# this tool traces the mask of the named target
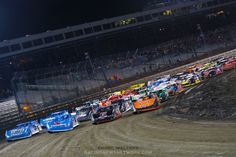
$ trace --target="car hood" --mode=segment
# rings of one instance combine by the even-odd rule
[[[150,99],[143,100],[139,100],[135,102],[134,103],[134,107],[137,108],[145,108],[151,106],[155,103],[155,98],[148,98]]]
[[[5,136],[8,138],[16,137],[21,136],[23,136],[29,133],[29,127],[28,126],[26,127],[18,127],[11,130],[7,130],[5,133]]]

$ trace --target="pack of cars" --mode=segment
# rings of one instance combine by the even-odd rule
[[[43,127],[47,132],[55,132],[68,131],[72,130],[76,127],[79,126],[80,122],[87,121],[91,121],[92,124],[98,124],[102,123],[116,120],[120,118],[127,112],[140,113],[158,109],[161,107],[161,103],[167,101],[171,97],[179,94],[185,91],[186,89],[201,83],[203,81],[210,78],[215,77],[220,74],[227,70],[234,69],[236,66],[236,57],[230,57],[226,58],[220,58],[214,61],[204,64],[200,65],[198,64],[187,68],[183,72],[172,75],[166,75],[162,77],[154,79],[145,83],[135,84],[129,87],[125,90],[114,92],[100,99],[92,100],[86,103],[79,107],[75,108],[74,112],[70,113],[66,110],[61,111],[52,113],[44,118],[42,118],[38,121],[32,121],[25,123],[19,124],[14,128],[6,131],[5,134],[7,140],[9,141],[21,139],[30,137],[33,135],[41,132]]]

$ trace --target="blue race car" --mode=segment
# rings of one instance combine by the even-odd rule
[[[79,123],[77,119],[76,113],[66,113],[68,114],[64,114],[60,116],[58,116],[54,119],[50,121],[46,124],[47,131],[50,132],[60,132],[74,130],[72,129],[79,125]]]
[[[92,107],[90,106],[84,106],[82,107],[77,107],[76,110],[77,119],[79,122],[84,121],[91,120]]]
[[[55,120],[58,116],[61,116],[69,113],[68,112],[67,110],[64,110],[62,111],[52,113],[48,116],[45,118],[40,119],[40,125],[44,128],[45,128],[48,122]]]
[[[163,83],[167,82],[172,78],[168,75],[167,75],[162,78],[158,79],[154,81],[150,81],[148,82],[148,86],[147,86],[149,90],[153,90],[153,88],[157,87]]]
[[[32,122],[21,123],[23,124],[18,124],[14,129],[8,130],[5,132],[5,136],[7,140],[8,141],[12,141],[26,138],[30,137],[35,134],[39,133],[42,129],[38,122],[36,121],[30,121]]]

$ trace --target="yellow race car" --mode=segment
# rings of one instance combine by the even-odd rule
[[[188,75],[187,77],[183,79],[181,83],[183,87],[187,87],[196,85],[202,82],[201,81],[201,80],[199,76],[197,75]]]
[[[139,89],[145,85],[145,83],[141,83],[139,84],[135,84],[129,87],[128,89],[132,90],[136,90]]]

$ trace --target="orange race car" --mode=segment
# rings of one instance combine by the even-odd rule
[[[143,97],[141,97],[137,100],[133,101],[133,109],[134,113],[146,112],[147,111],[155,110],[160,108],[160,101],[156,94],[151,94],[147,95]]]
[[[186,72],[190,73],[194,73],[194,72],[198,71],[201,65],[199,64],[195,64],[197,65],[193,65],[187,68],[186,71]]]

